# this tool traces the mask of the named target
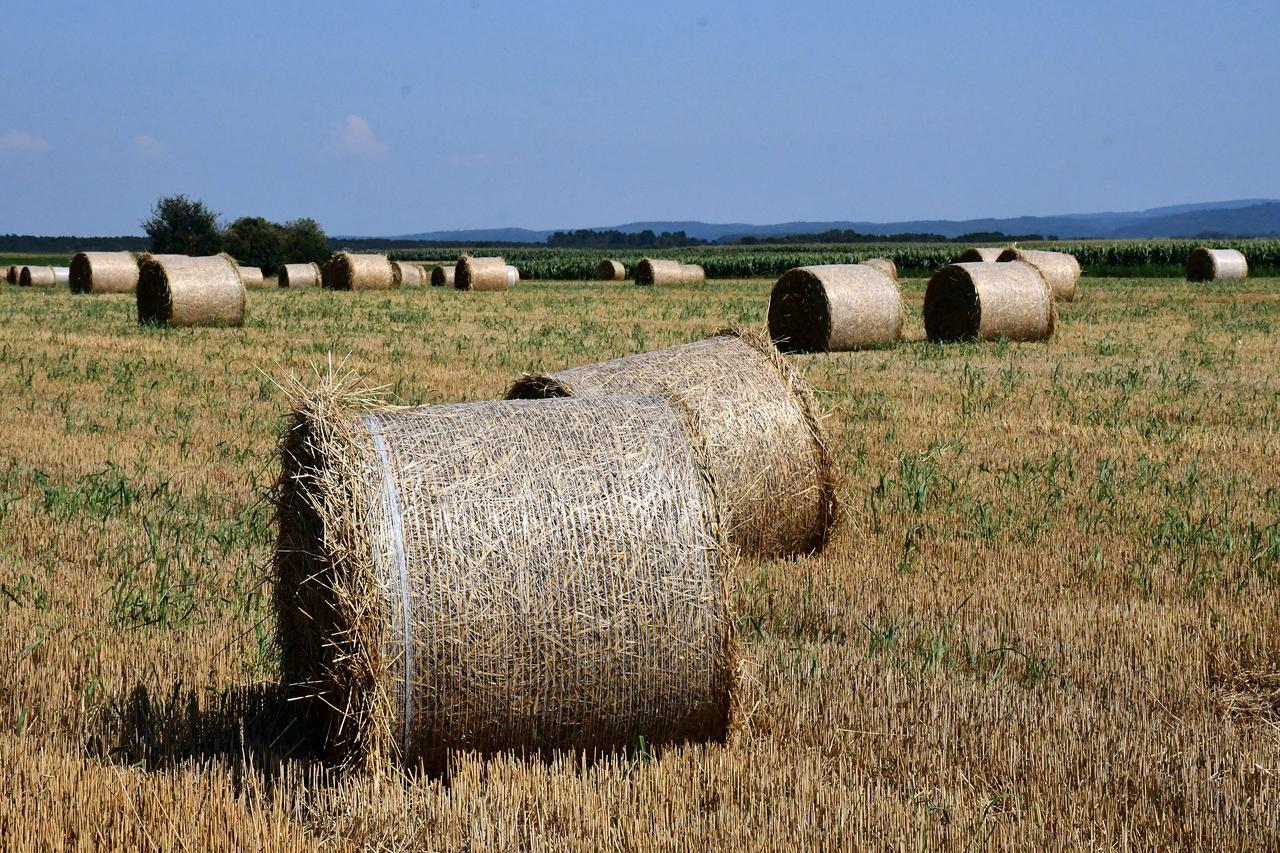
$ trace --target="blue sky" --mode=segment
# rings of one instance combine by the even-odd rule
[[[1015,3],[648,2],[636,3],[451,0],[417,3],[242,2],[202,3],[68,3],[6,0],[0,27],[0,233],[134,234],[157,196],[180,192],[202,199],[224,216],[316,217],[331,234],[391,234],[469,227],[581,227],[647,219],[771,222],[788,220],[954,218],[1137,209],[1181,202],[1280,196],[1280,2],[1123,2]]]

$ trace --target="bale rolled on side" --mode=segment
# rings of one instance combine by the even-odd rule
[[[57,283],[57,277],[53,267],[49,266],[22,266],[19,275],[18,284],[23,287],[54,287]]]
[[[1052,290],[1035,267],[1021,262],[1005,263],[970,263],[949,265],[937,271],[928,283],[923,309],[926,332],[930,340],[945,341],[1006,338],[1015,341],[1040,341],[1052,336],[1056,323],[1056,308]]]
[[[436,287],[453,287],[455,279],[455,266],[437,265],[431,270],[431,286]]]
[[[898,273],[896,265],[894,261],[888,258],[877,257],[863,260],[859,264],[866,266],[870,266],[883,272],[894,281],[898,282]]]
[[[144,255],[140,261],[137,301],[139,323],[188,327],[193,326],[238,326],[243,324],[246,298],[245,288],[237,265],[226,256],[197,257]]]
[[[392,264],[395,287],[421,287],[424,283],[424,275],[421,267],[412,263],[393,260]]]
[[[126,251],[114,252],[79,252],[70,261],[70,290],[77,293],[132,293],[136,291],[139,272],[138,261],[132,254]]]
[[[733,563],[701,438],[679,405],[658,397],[468,403],[407,409],[369,408],[326,389],[302,400],[282,441],[274,599],[285,686],[334,757],[358,766],[387,761],[440,771],[453,751],[540,753],[568,749],[592,753],[626,749],[642,736],[653,744],[723,739],[729,727],[737,675],[737,652],[729,589]]]
[[[52,268],[55,278],[55,285],[70,285],[70,267],[60,267],[56,266]]]
[[[858,265],[822,265],[792,269],[779,278],[771,293],[768,317],[769,334],[775,345],[784,352],[837,352],[896,342],[901,339],[905,313],[901,293],[895,280],[877,267]]]
[[[247,287],[262,287],[265,281],[263,273],[260,267],[242,266],[237,264],[237,268],[239,272],[242,282]]]
[[[1007,249],[1004,247],[974,247],[965,250],[956,260],[956,263],[994,263],[998,261],[1001,255]]]
[[[595,280],[602,281],[622,281],[626,280],[626,271],[624,265],[619,261],[606,259],[601,261],[597,266],[594,274]]]
[[[1024,250],[1011,247],[1003,251],[996,261],[1002,263],[1020,261],[1036,268],[1050,287],[1054,297],[1057,301],[1072,302],[1076,297],[1081,268],[1075,256],[1068,253],[1033,250]]]
[[[17,285],[20,277],[20,268],[16,265],[8,265],[5,275],[5,281],[11,285]]]
[[[394,285],[394,274],[392,265],[386,256],[373,254],[355,254],[347,252],[339,252],[334,254],[322,269],[322,283],[325,288],[339,290],[378,290],[391,289]]]
[[[509,288],[513,288],[520,283],[520,276],[518,268],[513,265],[506,265],[507,283]]]
[[[1188,281],[1199,282],[1218,280],[1239,280],[1246,279],[1248,275],[1248,265],[1246,257],[1238,250],[1230,249],[1211,249],[1207,247],[1198,247],[1189,254],[1186,266],[1186,277]]]
[[[465,255],[459,259],[455,268],[454,287],[460,290],[485,291],[504,291],[510,289],[510,280],[505,259],[501,257],[474,258]]]
[[[278,286],[283,288],[302,287],[311,287],[318,286],[321,281],[321,271],[319,265],[314,263],[305,264],[288,264],[281,266],[278,276]]]
[[[660,394],[679,398],[693,413],[711,452],[711,470],[726,503],[732,540],[750,557],[771,557],[813,552],[825,545],[836,518],[836,474],[815,402],[805,383],[769,342],[749,333],[729,330],[704,340],[562,371],[551,375],[526,376],[511,387],[507,398],[597,397],[618,394]]]
[[[705,281],[705,272],[701,266],[693,264],[684,264],[678,261],[645,258],[635,267],[635,281],[637,285],[697,284]]]

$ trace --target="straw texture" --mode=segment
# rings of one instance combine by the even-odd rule
[[[57,283],[57,278],[54,268],[50,266],[23,266],[20,270],[18,282],[21,287],[54,287]]]
[[[923,309],[926,332],[930,340],[944,341],[1005,338],[1015,341],[1040,341],[1052,336],[1056,323],[1055,301],[1050,288],[1036,268],[1021,262],[1004,263],[969,263],[948,265],[935,273],[928,283]]]
[[[363,765],[389,760],[441,771],[452,751],[547,753],[557,750],[610,751],[633,746],[640,735],[653,744],[723,739],[729,727],[738,666],[729,592],[733,550],[722,538],[716,494],[695,429],[678,406],[662,398],[487,402],[407,409],[355,408],[329,387],[300,403],[282,445],[275,600],[284,679],[335,757]]]
[[[508,287],[513,288],[520,283],[520,276],[518,268],[513,265],[507,265],[506,270]]]
[[[262,287],[265,281],[263,273],[260,267],[244,266],[237,264],[237,269],[240,275],[242,283],[247,287]]]
[[[431,270],[431,286],[436,287],[453,287],[455,278],[455,266],[437,265]]]
[[[1067,253],[1031,250],[1023,250],[1011,247],[1003,251],[997,259],[1000,263],[1020,261],[1036,268],[1050,287],[1056,301],[1071,302],[1076,297],[1081,268],[1075,256]]]
[[[822,265],[792,269],[779,278],[771,293],[768,320],[770,338],[783,352],[832,352],[853,350],[901,340],[905,309],[897,282],[880,269],[864,264],[854,265]]]
[[[338,252],[334,254],[322,269],[322,283],[325,288],[340,290],[380,290],[391,289],[394,285],[394,274],[391,262],[383,255]]]
[[[705,272],[701,266],[692,264],[683,264],[678,261],[645,258],[635,267],[635,283],[641,285],[697,284],[705,281]]]
[[[624,266],[620,261],[606,259],[601,261],[596,268],[594,278],[599,281],[622,281],[626,280],[626,271]]]
[[[1002,253],[1006,250],[1005,247],[974,247],[965,250],[956,260],[957,263],[994,263],[998,261]]]
[[[457,263],[455,270],[454,283],[455,288],[461,290],[488,291],[504,291],[510,288],[510,278],[505,261],[502,257],[475,258],[464,255]]]
[[[305,264],[288,264],[281,267],[278,276],[278,286],[283,288],[300,287],[311,287],[318,286],[321,281],[321,271],[319,265],[314,263]]]
[[[1245,256],[1237,250],[1229,249],[1211,249],[1207,247],[1199,247],[1189,254],[1186,269],[1187,281],[1200,282],[1224,279],[1229,280],[1247,279],[1248,274],[1248,265]]]
[[[419,287],[423,286],[425,279],[422,267],[415,264],[398,261],[392,261],[394,281],[394,287]]]
[[[198,257],[144,255],[141,260],[137,297],[138,322],[176,326],[238,326],[244,323],[246,293],[237,265],[225,255]]]
[[[750,557],[769,557],[811,552],[824,546],[836,517],[836,475],[814,401],[804,382],[770,343],[750,333],[729,330],[703,340],[545,375],[525,376],[508,391],[508,398],[597,397],[618,394],[659,394],[678,397],[692,411],[711,453],[711,468],[726,505],[732,540]]]
[[[883,272],[894,281],[898,281],[898,273],[896,265],[894,261],[888,258],[877,257],[866,259],[860,262],[863,266],[870,266]]]
[[[115,252],[83,252],[75,254],[70,263],[70,290],[77,293],[132,293],[136,291],[139,271],[137,259],[127,251]]]

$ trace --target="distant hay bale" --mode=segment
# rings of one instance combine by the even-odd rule
[[[56,285],[70,285],[70,271],[69,267],[60,267],[56,266],[51,268],[54,273]]]
[[[392,261],[394,287],[421,287],[424,283],[424,276],[422,268],[416,264],[399,261]]]
[[[974,247],[965,250],[956,260],[956,263],[994,263],[998,261],[1002,253],[1005,251],[1005,247]]]
[[[504,291],[510,288],[510,278],[504,257],[475,258],[465,255],[459,259],[455,268],[454,287],[460,290],[487,291]]]
[[[54,287],[57,283],[57,276],[52,266],[24,266],[20,269],[18,282],[21,287]]]
[[[394,277],[393,266],[386,256],[375,254],[355,254],[347,252],[339,252],[334,254],[322,269],[322,283],[325,288],[339,290],[380,290],[391,289],[394,285]]]
[[[20,277],[20,268],[16,265],[9,265],[6,270],[5,277],[6,282],[11,285],[17,285]]]
[[[1211,249],[1207,247],[1198,247],[1190,253],[1186,266],[1186,277],[1188,281],[1201,282],[1220,280],[1237,280],[1246,279],[1248,275],[1248,265],[1246,257],[1238,250],[1230,249]]]
[[[263,287],[265,280],[261,268],[249,266],[241,266],[237,264],[237,268],[241,277],[243,284],[247,287]]]
[[[315,263],[307,263],[305,264],[286,264],[281,267],[278,276],[278,286],[283,288],[304,287],[314,287],[319,285],[321,281],[321,271],[319,265]]]
[[[1036,267],[1020,262],[970,263],[948,265],[936,272],[928,283],[923,309],[926,332],[930,340],[945,341],[1006,338],[1015,341],[1040,341],[1052,336],[1056,323],[1056,309],[1052,291]]]
[[[605,752],[631,748],[642,735],[651,745],[724,739],[730,724],[739,665],[729,589],[734,549],[723,539],[719,503],[699,435],[679,404],[658,397],[486,402],[390,409],[346,399],[331,386],[301,400],[282,442],[274,566],[277,631],[282,647],[282,680],[332,757],[360,767],[389,760],[438,772],[453,752],[547,754],[555,750]]]
[[[601,261],[597,266],[594,274],[595,280],[602,281],[622,281],[626,280],[626,273],[624,265],[619,261],[606,259]]]
[[[129,251],[114,252],[79,252],[70,261],[70,290],[76,293],[132,293],[136,291],[139,270],[137,260]]]
[[[705,279],[705,272],[701,266],[693,264],[684,264],[678,261],[644,258],[635,268],[635,281],[637,285],[662,285],[702,283]]]
[[[518,268],[513,265],[506,265],[507,283],[509,288],[515,288],[520,282],[520,277]]]
[[[769,342],[749,333],[729,330],[704,340],[575,368],[548,375],[526,376],[511,387],[507,398],[596,397],[618,394],[659,394],[677,397],[690,408],[711,452],[711,470],[725,501],[732,539],[747,555],[767,557],[813,552],[824,546],[836,517],[836,471],[829,454],[816,405],[803,380]]]
[[[1012,247],[1004,250],[996,260],[1001,263],[1020,261],[1036,268],[1050,287],[1055,300],[1071,303],[1075,298],[1081,271],[1080,265],[1074,255],[1068,253],[1020,249]]]
[[[852,265],[822,265],[792,269],[779,278],[771,293],[768,318],[770,338],[783,352],[838,352],[895,342],[901,339],[905,313],[901,293],[895,280],[880,269],[864,264]]]
[[[436,287],[453,287],[455,279],[455,267],[444,265],[436,265],[431,272],[431,286]]]
[[[137,296],[137,310],[140,323],[177,326],[238,326],[243,324],[246,298],[245,288],[237,265],[228,256],[220,255],[207,257],[159,256],[144,255],[141,259]]]
[[[896,282],[898,279],[898,273],[896,265],[892,259],[878,257],[866,259],[860,262],[863,265],[875,268],[883,272]]]

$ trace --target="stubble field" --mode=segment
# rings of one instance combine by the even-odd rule
[[[921,343],[923,280],[907,280],[909,343],[892,349],[794,359],[820,396],[844,479],[845,519],[821,556],[745,568],[735,587],[745,657],[738,723],[727,743],[588,760],[456,759],[447,780],[388,774],[350,776],[324,767],[277,698],[271,590],[264,585],[275,537],[268,494],[278,471],[276,444],[287,402],[276,381],[342,361],[404,404],[496,398],[524,370],[547,371],[687,341],[733,324],[763,330],[769,280],[656,289],[617,284],[531,282],[506,295],[413,289],[387,294],[254,290],[244,329],[140,329],[131,298],[5,290],[0,299],[0,829],[6,847],[511,849],[893,848],[1274,847],[1280,828],[1280,279],[1207,286],[1162,279],[1086,279],[1050,344]]]

